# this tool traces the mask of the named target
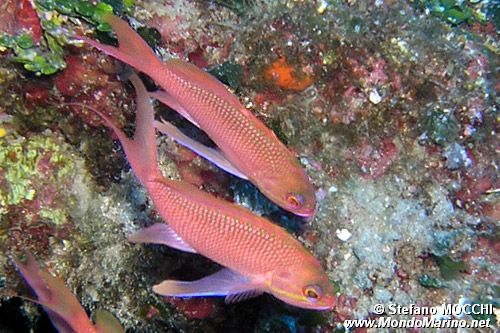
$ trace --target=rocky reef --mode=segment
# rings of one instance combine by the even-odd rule
[[[16,297],[31,295],[11,260],[29,249],[50,272],[62,278],[91,315],[97,309],[106,309],[115,315],[129,332],[343,332],[345,319],[377,318],[373,304],[432,306],[461,303],[492,304],[496,312],[488,317],[498,326],[500,294],[499,179],[499,54],[500,4],[496,1],[419,0],[415,1],[369,0],[266,1],[124,0],[7,0],[0,3],[0,269],[0,332],[50,332],[50,323],[39,306]],[[267,295],[228,306],[220,298],[180,299],[158,297],[150,287],[165,278],[195,279],[217,270],[217,265],[202,257],[155,245],[129,245],[127,235],[160,219],[145,192],[132,174],[122,151],[100,119],[82,105],[97,108],[133,133],[134,95],[130,86],[119,78],[127,68],[77,40],[84,34],[108,43],[116,42],[108,26],[99,19],[103,12],[113,12],[127,19],[162,59],[180,58],[208,71],[226,84],[297,156],[317,189],[318,213],[308,222],[276,207],[252,185],[227,174],[166,137],[158,136],[161,169],[166,176],[190,183],[214,195],[233,201],[266,217],[295,234],[322,263],[337,291],[337,305],[333,311],[315,312],[293,308]],[[211,144],[207,136],[167,107],[156,105],[157,113],[200,141]],[[467,321],[483,318],[464,316]]]

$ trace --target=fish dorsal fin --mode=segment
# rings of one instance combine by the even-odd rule
[[[246,117],[251,123],[262,131],[273,137],[276,141],[280,142],[273,131],[271,131],[268,127],[240,102],[238,98],[227,89],[227,87],[210,74],[200,69],[194,65],[177,59],[171,59],[164,63],[171,72],[175,74],[189,82],[194,83],[203,90],[207,90],[224,100],[237,109],[237,111]],[[199,127],[195,122],[190,120],[192,122]],[[189,120],[190,116],[185,117]],[[180,110],[179,113],[184,114]],[[184,113],[188,114],[185,110]],[[173,108],[177,110],[174,106]]]
[[[171,59],[165,62],[165,66],[173,73],[179,77],[193,84],[218,96],[229,103],[234,107],[241,108],[242,104],[236,96],[229,91],[227,87],[213,76],[192,64],[178,59]]]
[[[166,121],[155,121],[154,126],[161,132],[167,135],[181,145],[193,151],[199,155],[213,163],[222,169],[242,179],[248,179],[248,177],[239,170],[229,161],[227,159],[221,151],[217,149],[210,148],[187,136],[174,126]]]
[[[242,294],[247,293],[253,293],[257,296],[257,292],[261,292],[262,284],[257,281],[226,268],[219,271],[213,274],[196,281],[184,281],[166,280],[153,287],[153,291],[158,294],[165,296],[184,297],[217,296],[225,296]],[[232,300],[236,296],[231,296]]]
[[[164,223],[156,223],[149,227],[142,229],[128,237],[128,241],[135,243],[148,243],[161,244],[183,251],[187,252],[196,253],[196,250],[194,249],[188,244],[168,225]]]
[[[95,315],[95,321],[96,325],[95,326],[98,333],[124,333],[125,331],[120,323],[115,316],[113,316],[109,311],[98,310]]]

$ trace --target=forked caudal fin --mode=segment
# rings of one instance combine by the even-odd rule
[[[37,296],[38,299],[33,301],[42,305],[49,316],[53,324],[60,333],[68,333],[72,332],[79,333],[123,333],[124,331],[118,320],[111,313],[104,311],[99,311],[96,315],[96,327],[92,324],[85,311],[75,296],[66,286],[62,280],[49,274],[48,272],[41,270],[32,254],[27,253],[27,259],[25,263],[15,260],[14,262],[18,269]]]
[[[28,253],[26,262],[23,264],[16,260],[14,262],[20,272],[26,281],[34,291],[38,298],[35,302],[41,304],[48,313],[51,320],[55,327],[61,332],[83,332],[76,329],[87,329],[91,332],[96,332],[92,324],[87,316],[85,311],[81,306],[76,298],[67,288],[62,280],[51,275],[41,270],[32,254]]]
[[[160,173],[158,167],[157,160],[156,136],[153,124],[154,120],[154,112],[151,100],[148,95],[145,86],[137,75],[133,74],[130,79],[136,91],[136,128],[133,141],[122,142],[125,151],[130,164],[139,179],[144,183],[152,175]]]
[[[87,108],[100,116],[104,121],[107,127],[111,128],[118,138],[123,147],[129,162],[135,174],[144,185],[148,180],[160,173],[157,162],[157,155],[155,130],[153,126],[154,118],[154,111],[148,94],[144,85],[137,74],[132,74],[130,79],[136,91],[136,127],[133,139],[128,138],[123,131],[119,128],[106,116],[102,112],[90,107],[76,103],[68,103],[82,106]]]
[[[98,49],[151,76],[153,74],[157,72],[156,68],[163,66],[162,62],[158,59],[148,45],[126,22],[111,14],[104,14],[103,17],[104,21],[110,24],[117,37],[119,43],[119,47],[115,47],[102,44],[84,36],[80,36],[79,38]]]

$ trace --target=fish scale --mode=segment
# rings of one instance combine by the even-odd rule
[[[172,96],[181,101],[189,101],[189,104],[179,103],[187,110],[192,110],[191,114],[200,126],[208,133],[218,133],[219,138],[215,141],[223,143],[219,145],[225,151],[229,151],[238,146],[238,154],[245,157],[245,167],[240,167],[243,172],[250,174],[256,170],[273,173],[286,171],[287,163],[284,163],[291,158],[286,148],[282,149],[278,149],[276,144],[270,142],[268,137],[264,136],[243,114],[234,110],[234,106],[209,91],[204,90],[187,83],[176,75],[172,71],[168,76],[173,86],[179,85],[183,89],[172,89]],[[176,97],[174,93],[179,91],[183,92]],[[224,142],[232,142],[229,147],[224,144]],[[214,113],[218,115],[216,121],[214,121]]]
[[[231,267],[239,272],[247,274],[259,272],[267,272],[274,269],[278,266],[300,264],[303,260],[301,253],[309,256],[300,243],[289,237],[286,231],[236,206],[231,206],[222,212],[214,211],[213,206],[220,206],[220,202],[209,195],[202,192],[196,194],[199,200],[193,200],[191,186],[166,179],[149,181],[149,192],[154,202],[160,202],[165,203],[158,209],[162,217],[177,231],[178,235],[200,253],[202,253],[223,266]],[[279,241],[280,234],[286,234],[286,241]],[[252,223],[245,222],[245,215],[249,215],[248,220],[252,219]],[[258,224],[266,224],[265,228]],[[254,223],[257,218],[260,223]]]

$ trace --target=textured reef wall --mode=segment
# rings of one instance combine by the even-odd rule
[[[344,319],[376,318],[372,306],[377,303],[428,306],[464,302],[495,305],[497,317],[491,316],[492,323],[498,322],[500,250],[499,152],[498,127],[500,4],[496,1],[355,1],[120,1],[8,0],[0,2],[0,332],[49,332],[50,324],[39,307],[14,296],[31,294],[10,260],[29,249],[53,274],[60,275],[91,315],[98,308],[114,313],[129,332],[342,332]],[[112,11],[126,18],[163,59],[179,57],[211,72],[230,87],[245,105],[269,126],[290,149],[295,152],[317,188],[318,212],[313,220],[305,221],[281,210],[250,185],[223,172],[167,138],[158,136],[161,169],[166,176],[186,181],[214,195],[234,201],[282,225],[308,247],[322,263],[339,293],[335,310],[321,313],[295,309],[267,296],[227,306],[219,299],[165,299],[152,294],[151,286],[166,278],[196,279],[218,269],[207,259],[159,246],[129,244],[126,236],[146,224],[160,220],[145,192],[130,171],[120,147],[93,113],[72,103],[83,103],[100,110],[133,133],[134,90],[118,78],[124,66],[75,40],[76,35],[89,34],[104,41],[113,42],[108,26],[100,20],[100,13]],[[209,142],[207,137],[168,108],[157,105],[157,113],[199,140]]]

